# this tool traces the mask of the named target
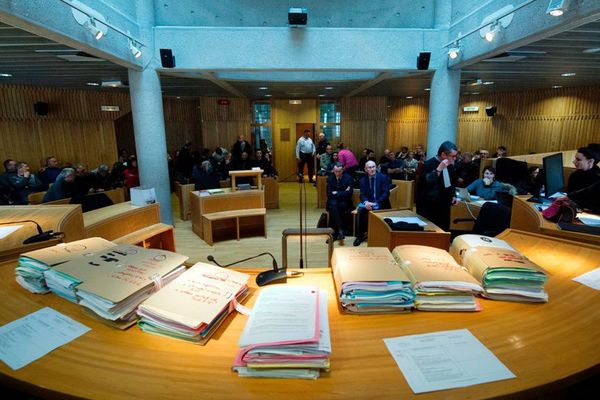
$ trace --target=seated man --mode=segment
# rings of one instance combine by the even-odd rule
[[[368,226],[368,213],[372,210],[387,209],[391,208],[389,198],[389,178],[385,175],[377,172],[375,161],[368,161],[365,166],[366,175],[361,178],[360,183],[360,202],[357,209],[358,213],[358,224],[356,238],[354,242],[354,246],[359,246],[364,239]]]
[[[342,240],[345,238],[344,233],[344,228],[342,220],[342,215],[352,209],[353,178],[349,175],[344,173],[344,166],[338,161],[333,167],[333,174],[327,177],[327,207],[330,217],[330,226],[334,231],[334,240]]]

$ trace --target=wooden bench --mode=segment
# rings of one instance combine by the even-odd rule
[[[116,244],[132,244],[147,248],[162,249],[175,252],[175,243],[173,226],[162,223],[157,223],[130,233],[113,240]]]
[[[204,241],[209,245],[213,245],[215,239],[224,239],[233,235],[239,241],[242,236],[244,237],[262,235],[266,238],[266,208],[253,208],[255,209],[234,210],[215,212],[202,215],[202,224]]]

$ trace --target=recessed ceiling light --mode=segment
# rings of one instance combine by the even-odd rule
[[[320,94],[317,96],[321,97],[325,97],[325,94]]]
[[[563,77],[567,77],[574,76],[577,74],[573,72],[568,72],[570,73],[561,73],[562,78]]]
[[[272,97],[272,94],[265,94],[265,97]]]
[[[331,86],[328,86],[323,89],[328,90],[332,90],[335,88]]]
[[[87,82],[86,85],[91,86],[99,86],[100,84],[96,82]]]
[[[9,73],[0,73],[0,77],[12,77],[13,75]]]
[[[260,90],[268,90],[268,87],[264,86],[257,88]]]
[[[495,83],[494,81],[487,81],[483,82],[483,85],[491,85]]]
[[[176,99],[181,99],[181,97],[180,96],[176,96]]]
[[[591,54],[600,52],[600,48],[587,48],[589,49],[585,49],[581,52],[587,54]]]
[[[423,89],[426,91],[430,91],[432,89],[428,88]]]
[[[406,99],[411,99],[414,97],[412,96],[406,96]]]
[[[478,95],[481,93],[477,92],[473,92],[470,94],[474,95]]]
[[[563,87],[559,85],[555,85],[551,87],[554,89],[558,89]]]

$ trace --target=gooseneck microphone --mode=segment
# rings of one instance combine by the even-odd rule
[[[34,220],[20,220],[18,221],[4,222],[0,223],[0,225],[11,225],[19,223],[24,223],[29,222],[35,224],[38,232],[38,234],[32,236],[24,240],[22,244],[27,244],[40,242],[49,240],[55,238],[60,238],[64,237],[64,233],[60,232],[53,232],[53,230],[43,231],[42,227]]]
[[[258,286],[262,286],[279,281],[283,281],[280,283],[285,283],[288,277],[292,278],[302,276],[303,272],[289,271],[285,269],[279,269],[276,259],[270,252],[264,252],[259,254],[239,260],[223,265],[217,262],[213,255],[207,255],[207,260],[217,265],[217,266],[225,268],[237,264],[253,259],[266,255],[269,255],[272,259],[272,269],[260,272],[255,279]]]

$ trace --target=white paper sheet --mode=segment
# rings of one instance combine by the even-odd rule
[[[8,236],[14,232],[24,226],[22,225],[15,225],[13,226],[0,226],[0,239],[2,239]]]
[[[448,171],[446,167],[445,169],[443,169],[442,173],[444,185],[445,188],[449,188],[451,185],[451,183]]]
[[[574,278],[573,280],[584,285],[596,290],[600,290],[600,267]]]
[[[411,223],[415,223],[419,225],[420,226],[425,226],[428,224],[423,221],[417,217],[389,217],[393,224],[394,223],[400,222]]]
[[[583,224],[593,226],[600,226],[600,215],[599,215],[583,212],[577,214],[577,217]]]
[[[466,329],[462,329],[384,339],[386,345],[402,372],[412,390],[416,393],[421,393],[452,388],[469,386],[481,383],[514,378],[516,376],[502,364],[491,351]]]
[[[91,329],[51,308],[47,307],[0,327],[0,359],[14,370],[21,368],[43,356],[55,349],[75,339]]]

